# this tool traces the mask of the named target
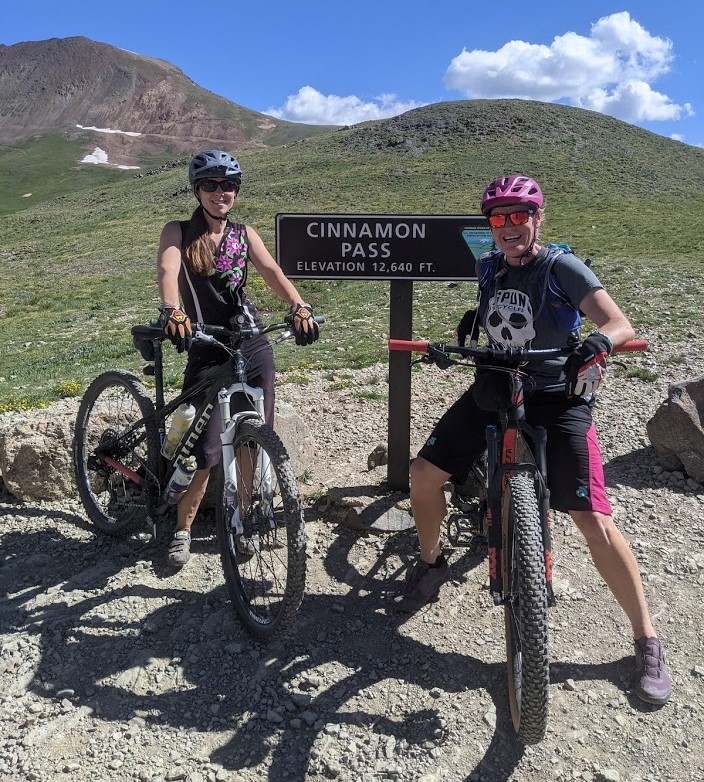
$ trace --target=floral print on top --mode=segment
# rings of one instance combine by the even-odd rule
[[[234,295],[243,284],[246,274],[247,252],[248,246],[246,238],[246,226],[234,226],[230,224],[220,244],[215,260],[215,267],[212,274],[218,273],[221,279],[225,280],[225,287]]]

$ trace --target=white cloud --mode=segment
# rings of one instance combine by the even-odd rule
[[[380,95],[370,101],[364,101],[353,95],[346,96],[326,95],[307,85],[299,89],[298,93],[289,96],[281,108],[270,108],[265,113],[278,118],[290,121],[311,124],[349,125],[365,121],[388,118],[421,106],[426,104],[413,101],[402,102],[393,94]]]
[[[690,103],[679,105],[667,96],[653,89],[650,83],[668,72],[673,58],[671,41],[652,35],[626,12],[619,12],[600,19],[592,26],[588,37],[571,32],[555,37],[550,46],[511,40],[496,51],[464,50],[452,60],[445,73],[444,83],[447,88],[459,91],[468,98],[521,98],[553,102],[562,101],[611,115],[627,121],[670,120],[694,114]]]
[[[631,121],[639,121],[674,120],[679,119],[683,114],[692,115],[691,105],[687,103],[681,106],[672,103],[666,95],[655,91],[645,81],[633,80],[616,87],[610,92],[602,88],[596,88],[588,95],[584,101],[577,101],[577,105]]]

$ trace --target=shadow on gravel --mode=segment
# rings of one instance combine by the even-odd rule
[[[677,494],[692,494],[697,493],[685,484],[674,481],[665,484],[655,479],[653,470],[661,466],[653,446],[647,446],[613,458],[605,463],[605,473],[607,488],[616,483],[638,489],[665,489]]]
[[[266,761],[271,782],[335,773],[320,763],[338,758],[352,737],[359,745],[346,760],[357,758],[366,735],[378,738],[378,755],[364,756],[370,767],[392,761],[393,749],[383,753],[391,741],[408,743],[405,752],[426,760],[429,771],[442,759],[445,745],[453,746],[435,698],[481,688],[494,701],[497,725],[480,762],[466,774],[491,782],[508,780],[524,754],[509,722],[504,663],[486,663],[463,650],[444,653],[401,632],[404,617],[385,610],[415,555],[413,534],[406,532],[379,538],[380,549],[369,572],[359,573],[350,556],[359,534],[342,528],[325,555],[327,575],[351,587],[346,594],[307,593],[294,630],[278,645],[266,647],[251,640],[236,622],[222,585],[200,592],[170,585],[168,574],[157,565],[163,553],[100,537],[78,540],[51,529],[34,533],[11,532],[4,536],[0,585],[0,628],[3,633],[34,636],[39,641],[40,659],[25,672],[25,687],[41,697],[88,708],[96,718],[115,725],[128,753],[130,740],[139,742],[147,754],[156,743],[162,757],[166,746],[177,751],[182,731],[200,734],[204,753],[227,769],[243,769]],[[579,667],[561,663],[553,667],[553,680],[615,677],[620,663]],[[462,578],[482,561],[483,554],[462,550],[452,560],[454,579]],[[214,552],[215,540],[206,536],[193,539],[196,558]],[[462,715],[471,736],[473,723],[481,724],[481,713]],[[331,757],[325,754],[325,741],[339,739]],[[46,741],[40,724],[29,741]],[[393,554],[401,559],[400,567],[389,564]],[[422,699],[410,691],[411,685],[426,694]]]
[[[606,663],[596,664],[589,664],[566,662],[551,662],[550,667],[550,684],[565,684],[568,680],[581,681],[608,681],[615,685],[626,697],[631,708],[642,713],[651,713],[663,707],[646,703],[629,690],[634,684],[634,658],[630,654],[618,660]]]
[[[57,520],[68,522],[84,530],[94,532],[94,527],[81,516],[77,514],[54,510],[48,512],[46,508],[36,507],[24,505],[18,501],[10,507],[13,507],[12,513],[8,510],[0,510],[0,520],[5,515],[18,515],[31,518],[43,518],[49,516]]]
[[[550,667],[550,678],[551,684],[565,684],[568,680],[583,681],[609,681],[621,690],[626,679],[625,671],[633,664],[633,657],[628,656],[612,662],[597,664],[591,664],[575,663],[566,661],[560,662],[551,662]]]
[[[4,537],[0,592],[7,596],[0,608],[0,627],[3,633],[37,638],[40,657],[11,685],[63,704],[59,723],[68,718],[72,707],[85,707],[96,717],[134,735],[144,725],[137,741],[173,743],[181,730],[209,733],[210,759],[234,770],[267,762],[269,780],[302,779],[313,761],[318,743],[331,733],[349,730],[377,735],[382,742],[405,740],[421,757],[427,757],[428,742],[441,753],[446,739],[431,690],[451,693],[485,686],[497,703],[498,727],[480,766],[485,779],[507,779],[522,753],[504,716],[503,666],[487,665],[468,654],[440,652],[398,632],[399,619],[382,611],[383,584],[368,576],[345,595],[307,594],[297,627],[282,643],[267,648],[251,640],[236,624],[223,586],[201,593],[170,587],[162,574],[157,584],[144,552],[108,538],[74,539],[52,529],[35,533],[10,532]],[[364,704],[384,697],[386,679],[417,685],[429,694],[419,709],[399,701],[391,708],[367,710]],[[340,572],[357,535],[346,529],[325,557],[332,573]],[[404,553],[407,564],[414,554],[409,535],[387,537],[386,550]],[[45,741],[52,724],[28,730],[28,742]],[[139,583],[147,572],[153,584]],[[215,544],[204,538],[203,549]]]

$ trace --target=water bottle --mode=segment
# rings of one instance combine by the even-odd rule
[[[190,426],[195,417],[195,409],[193,405],[187,403],[183,403],[174,411],[170,428],[162,446],[162,453],[168,460],[172,459],[183,436]]]
[[[191,482],[197,468],[195,457],[191,455],[179,462],[165,490],[164,495],[167,503],[172,505],[177,503],[180,495],[187,489]]]

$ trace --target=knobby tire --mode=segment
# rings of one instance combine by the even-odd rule
[[[517,473],[508,478],[503,497],[502,519],[504,526],[504,588],[511,593],[504,605],[509,698],[514,729],[524,744],[538,743],[544,738],[547,726],[549,678],[547,599],[544,550],[539,510],[533,476],[526,473]]]
[[[128,372],[115,370],[103,373],[94,380],[84,394],[76,418],[72,451],[74,471],[79,496],[90,520],[102,532],[115,536],[124,536],[145,522],[147,511],[147,493],[154,484],[158,470],[159,448],[159,430],[153,417],[154,407],[147,391],[136,376]],[[107,454],[136,473],[144,479],[141,485],[131,480],[101,459],[95,449],[102,445]],[[125,440],[118,436],[142,418],[147,418],[140,428]]]
[[[233,511],[225,490],[223,471],[219,471],[220,484],[217,492],[216,523],[221,559],[228,591],[238,618],[250,634],[262,641],[269,641],[282,635],[292,626],[304,593],[306,569],[306,546],[304,521],[296,477],[284,446],[277,434],[261,420],[251,419],[241,424],[233,445],[237,460],[239,505],[244,531],[242,535],[235,534],[228,519]],[[268,510],[262,500],[262,482],[253,465],[258,449],[263,449],[269,457],[271,478],[274,489],[273,509]],[[252,473],[251,490],[247,488],[247,476]]]

